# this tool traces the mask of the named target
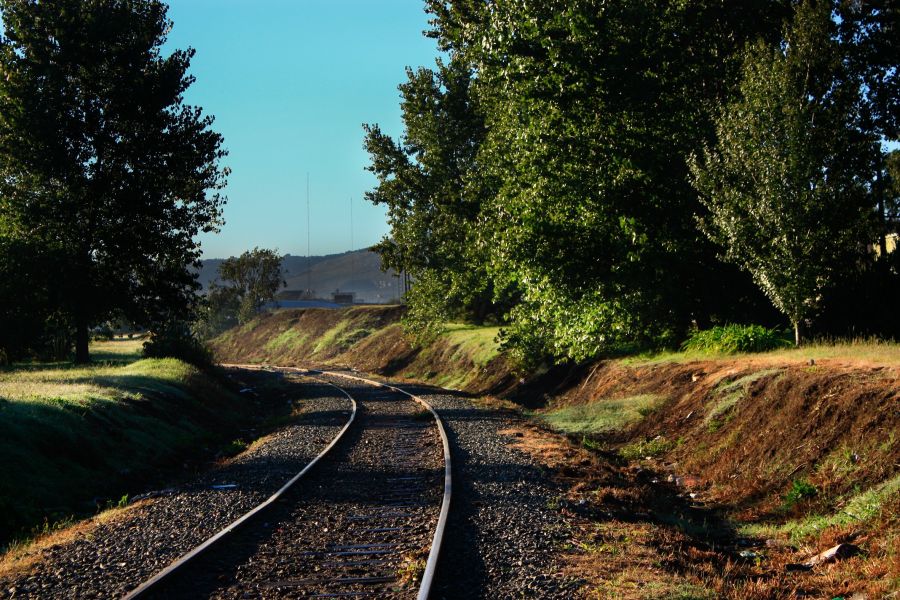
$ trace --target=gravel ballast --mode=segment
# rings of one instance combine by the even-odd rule
[[[570,599],[579,587],[579,583],[565,578],[560,572],[561,566],[557,560],[561,548],[570,538],[569,528],[559,507],[566,490],[553,481],[549,473],[529,455],[510,446],[508,437],[497,432],[523,423],[512,413],[477,406],[463,396],[440,392],[434,388],[402,385],[403,389],[416,394],[431,404],[443,419],[451,444],[454,488],[449,519],[431,598],[553,598]]]
[[[292,387],[294,404],[303,411],[294,423],[279,430],[223,466],[206,472],[193,481],[176,487],[152,492],[146,505],[136,507],[122,518],[98,525],[87,535],[69,543],[44,550],[42,559],[28,573],[0,579],[0,598],[116,598],[137,585],[268,497],[316,456],[338,432],[350,416],[350,401],[333,387],[318,382]]]

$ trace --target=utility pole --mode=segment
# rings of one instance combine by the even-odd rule
[[[310,229],[310,202],[309,171],[307,175],[307,251],[307,295],[309,299],[312,299],[311,279],[311,260]]]

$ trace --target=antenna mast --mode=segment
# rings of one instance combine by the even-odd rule
[[[311,279],[311,255],[310,248],[311,250],[310,241],[310,202],[309,171],[307,174],[307,247],[307,294],[310,299],[312,298]]]
[[[355,275],[355,257],[353,253],[355,248],[354,247],[353,224],[353,200],[351,195],[349,205],[350,203],[350,241],[351,263],[351,282]]]

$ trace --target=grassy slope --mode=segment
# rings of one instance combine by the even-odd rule
[[[338,310],[313,309],[280,311],[266,315],[225,333],[212,343],[216,356],[222,362],[247,363],[266,363],[283,365],[314,364],[347,365],[366,371],[427,382],[442,386],[476,392],[496,387],[511,378],[509,366],[500,354],[496,337],[499,331],[497,327],[477,327],[460,324],[449,324],[437,340],[423,348],[412,344],[398,323],[403,309],[393,306],[361,306]]]
[[[900,378],[898,346],[864,344],[845,347],[831,346],[758,355],[697,360],[675,355],[601,363],[578,379],[578,383],[556,395],[551,404],[537,413],[538,418],[586,446],[614,452],[652,471],[675,472],[699,498],[719,508],[739,535],[777,540],[785,546],[761,551],[760,574],[775,565],[800,561],[839,542],[852,541],[865,548],[865,558],[802,576],[803,584],[828,594],[845,586],[868,589],[875,596],[900,589],[900,532],[895,511],[900,504]],[[755,592],[750,584],[737,584],[730,597],[767,597],[765,592],[800,584],[801,576],[794,575],[794,582],[762,577]],[[647,396],[658,398],[648,411]],[[815,366],[807,361],[815,355]]]
[[[50,365],[20,365],[0,371],[0,542],[45,520],[51,522],[95,508],[97,498],[118,498],[132,478],[177,459],[189,449],[214,440],[218,430],[226,429],[246,412],[242,401],[193,367],[173,359],[136,360],[137,342],[113,342],[94,347],[94,359],[109,361],[82,368],[62,363]]]

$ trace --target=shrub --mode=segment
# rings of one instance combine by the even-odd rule
[[[149,340],[143,344],[143,355],[148,358],[177,358],[201,368],[210,366],[213,361],[209,350],[192,332],[190,327],[184,323],[173,323],[164,326],[152,333]]]
[[[732,324],[694,332],[682,345],[682,350],[709,353],[723,353],[727,354],[743,352],[761,352],[792,346],[791,342],[782,331],[757,325],[738,325]]]
[[[783,509],[789,511],[802,502],[806,500],[814,498],[818,495],[818,489],[804,480],[800,479],[792,482],[791,488],[783,498]]]

